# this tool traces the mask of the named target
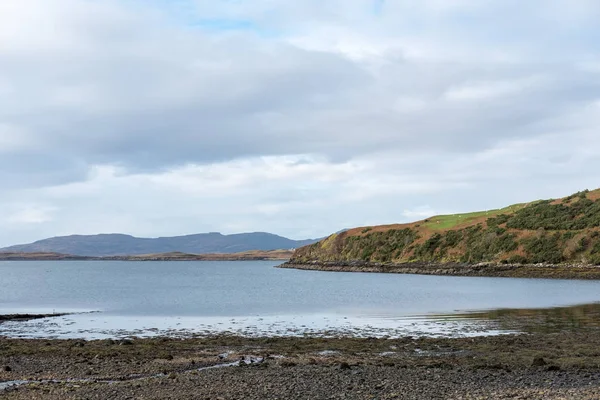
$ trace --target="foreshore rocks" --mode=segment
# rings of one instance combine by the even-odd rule
[[[11,365],[12,371],[0,371],[0,398],[14,400],[49,399],[288,399],[292,400],[369,399],[600,399],[600,378],[597,355],[600,338],[597,329],[551,334],[512,335],[471,338],[415,338],[379,339],[341,338],[247,338],[228,336],[183,340],[137,339],[128,347],[102,341],[90,341],[83,347],[73,347],[73,340],[40,340],[0,339],[0,365]],[[233,362],[226,364],[217,356],[225,351]],[[173,359],[165,359],[164,354],[171,354]]]
[[[586,265],[518,264],[507,264],[485,263],[472,264],[460,263],[435,263],[421,262],[399,263],[380,263],[360,261],[298,261],[293,259],[277,267],[282,268],[339,272],[365,272],[411,274],[486,277],[546,278],[561,279],[600,279],[600,266]]]

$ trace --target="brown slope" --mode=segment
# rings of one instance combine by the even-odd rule
[[[287,265],[353,265],[352,270],[366,270],[377,265],[442,265],[446,264],[471,265],[482,263],[503,265],[514,264],[568,264],[595,265],[600,263],[600,190],[580,192],[564,198],[513,205],[502,209],[463,214],[437,216],[412,223],[357,228],[333,235],[315,244],[299,248]]]

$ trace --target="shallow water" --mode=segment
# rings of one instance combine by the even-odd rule
[[[0,324],[0,335],[15,337],[68,337],[95,338],[166,335],[185,336],[227,332],[249,335],[272,335],[335,334],[375,336],[434,335],[468,335],[498,333],[504,330],[491,327],[487,317],[473,318],[473,312],[500,309],[542,309],[600,302],[600,281],[594,281],[485,278],[306,271],[273,268],[278,262],[91,262],[70,261],[37,262],[0,262],[0,314],[68,312],[79,313],[57,318]],[[450,315],[471,316],[454,318]]]

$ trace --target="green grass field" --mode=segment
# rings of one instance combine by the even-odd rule
[[[427,222],[420,225],[433,230],[444,230],[451,229],[459,225],[464,224],[483,217],[490,218],[502,214],[511,214],[524,207],[527,204],[516,204],[500,209],[498,209],[460,214],[455,214],[435,216],[427,219]]]

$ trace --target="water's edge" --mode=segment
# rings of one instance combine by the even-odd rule
[[[600,280],[600,266],[586,265],[561,265],[539,264],[532,265],[510,264],[494,264],[490,263],[470,264],[448,263],[426,263],[420,262],[396,264],[392,263],[376,263],[360,261],[352,261],[348,262],[342,261],[323,262],[319,261],[305,262],[290,261],[277,266],[277,268],[337,272],[351,272],[384,273],[430,275],[474,277],[536,278],[551,279],[575,279]]]

